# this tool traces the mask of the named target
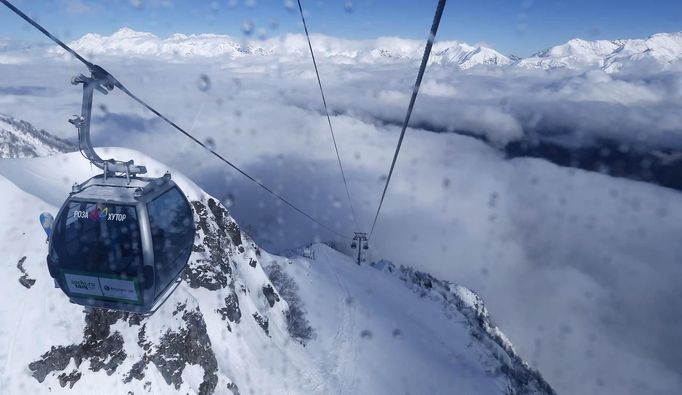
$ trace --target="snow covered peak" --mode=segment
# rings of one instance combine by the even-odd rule
[[[62,140],[51,135],[43,130],[39,130],[29,123],[25,121],[18,120],[6,115],[0,114],[0,158],[24,158],[53,155],[66,152],[74,151],[75,147],[66,141]]]
[[[606,56],[610,54],[619,47],[617,42],[605,40],[589,41],[577,38],[575,38],[562,45],[553,47],[543,52],[540,56],[552,57],[567,56],[575,56],[577,57],[595,55],[600,56]]]
[[[141,37],[155,37],[152,33],[144,32],[139,32],[132,29],[128,27],[123,27],[118,30],[112,34],[111,38],[118,38]]]
[[[301,34],[287,34],[265,40],[240,40],[224,35],[209,34],[187,35],[179,33],[173,34],[166,38],[161,38],[151,33],[135,31],[129,28],[123,28],[108,36],[87,34],[69,44],[76,50],[93,55],[151,56],[173,59],[192,58],[217,58],[224,57],[230,59],[243,56],[277,56],[281,58],[301,58],[307,56],[309,51],[305,36]],[[412,61],[419,61],[423,53],[424,41],[392,37],[382,37],[372,40],[350,40],[315,34],[311,38],[317,55],[341,63],[378,63]],[[493,49],[479,46],[473,46],[457,41],[440,41],[435,44],[430,62],[445,65],[454,65],[462,69],[466,69],[481,65],[505,65],[512,62],[506,57]],[[53,52],[62,54],[62,49],[54,48]]]
[[[520,60],[517,64],[523,67],[545,69],[566,68],[573,69],[587,67],[602,67],[604,63],[605,58],[616,51],[620,46],[618,42],[605,40],[592,41],[588,41],[581,39],[573,39],[564,44],[552,47],[527,58]]]
[[[573,39],[564,44],[552,47],[527,58],[518,61],[517,65],[527,68],[548,70],[561,68],[574,69],[600,68],[608,72],[616,72],[625,67],[635,66],[640,63],[663,68],[682,59],[682,32],[675,33],[663,33],[655,34],[645,39],[605,40],[588,41],[581,39]]]
[[[451,52],[445,62],[458,63],[461,69],[469,69],[479,65],[501,66],[510,64],[511,60],[507,57],[492,49],[480,46],[472,49],[466,44],[462,44],[458,47],[452,47],[447,50]],[[459,49],[459,51],[451,51],[454,49]],[[438,53],[435,53],[436,57],[438,57]],[[444,64],[444,61],[439,62]]]

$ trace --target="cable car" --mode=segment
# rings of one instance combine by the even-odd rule
[[[85,306],[137,312],[153,312],[175,288],[177,281],[189,258],[194,241],[194,226],[192,209],[189,201],[168,174],[157,179],[95,176],[81,185],[76,185],[56,217],[53,225],[47,262],[50,274],[72,303]]]
[[[103,173],[74,186],[48,231],[49,249],[47,260],[48,269],[56,284],[69,298],[71,302],[82,306],[140,313],[153,313],[170,295],[180,282],[180,276],[188,262],[194,242],[195,229],[191,204],[183,192],[171,179],[170,172],[159,178],[140,177],[147,169],[130,161],[104,160],[95,152],[90,140],[90,121],[94,89],[106,94],[116,86],[116,80],[102,68],[93,68],[91,77],[80,75],[73,79],[73,84],[83,84],[83,97],[82,114],[70,120],[78,130],[80,152],[94,165],[102,169]]]
[[[353,249],[358,248],[358,243],[359,243],[361,249],[367,250],[368,248],[368,241],[367,234],[363,232],[355,232],[351,244],[351,248]]]

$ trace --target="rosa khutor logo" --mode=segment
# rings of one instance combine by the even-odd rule
[[[91,211],[89,215],[89,218],[93,221],[98,221],[107,217],[108,213],[108,208],[104,208],[100,209],[101,208],[97,207]]]

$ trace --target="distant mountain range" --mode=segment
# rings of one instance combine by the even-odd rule
[[[484,66],[516,67],[547,70],[560,69],[583,69],[600,68],[608,72],[618,72],[626,65],[639,64],[666,67],[682,59],[682,32],[655,34],[645,39],[603,40],[590,41],[578,39],[544,50],[526,58],[506,56],[491,48],[469,44],[458,41],[440,41],[435,43],[430,60],[431,64],[453,65],[463,70]],[[164,39],[150,33],[123,28],[108,36],[90,33],[70,43],[76,50],[92,55],[152,56],[174,59],[226,57],[232,59],[248,56],[277,56],[281,58],[291,59],[309,55],[304,35],[290,34],[265,40],[240,40],[226,35],[204,34],[194,35],[174,34]],[[312,40],[317,56],[327,58],[339,63],[391,63],[420,60],[423,51],[423,41],[391,37],[384,37],[371,40],[349,40],[314,34]],[[60,48],[52,48],[51,53],[63,52]]]
[[[90,33],[69,44],[78,51],[93,55],[151,56],[173,58],[237,58],[247,56],[270,56],[274,55],[287,58],[295,58],[308,55],[309,48],[304,35],[289,34],[267,40],[253,41],[239,40],[229,36],[209,34],[190,35],[174,34],[166,38],[160,38],[154,34],[122,28],[110,36],[104,36]],[[391,37],[385,37],[372,40],[349,40],[320,35],[313,35],[312,40],[317,56],[330,58],[339,63],[387,63],[420,59],[423,53],[423,41]],[[457,41],[443,41],[435,44],[431,62],[442,64],[456,64],[463,69],[482,64],[502,65],[511,63],[509,58],[490,48],[473,46]],[[53,51],[59,53],[62,49],[54,48]]]

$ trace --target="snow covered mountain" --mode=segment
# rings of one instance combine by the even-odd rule
[[[3,263],[0,272],[7,281],[0,294],[0,387],[9,394],[21,393],[202,394],[354,393],[369,394],[418,393],[517,394],[553,394],[551,387],[516,354],[510,342],[491,321],[481,299],[466,288],[438,280],[429,275],[383,262],[357,267],[352,259],[320,243],[307,248],[305,256],[276,257],[258,247],[232,218],[224,206],[177,172],[172,176],[192,201],[197,231],[193,252],[181,285],[159,311],[150,317],[106,311],[86,311],[72,304],[54,287],[45,265],[47,245],[36,217],[44,210],[55,212],[73,182],[95,175],[83,157],[72,153],[42,158],[0,160],[0,241]],[[163,174],[167,167],[134,151],[110,148],[102,153],[146,164],[151,174]]]
[[[458,41],[439,41],[435,43],[430,60],[432,64],[453,65],[463,70],[481,66],[517,66],[522,68],[547,70],[600,68],[608,72],[616,72],[627,66],[638,65],[665,67],[682,59],[682,32],[656,34],[644,39],[604,40],[589,41],[577,38],[527,57],[511,59],[492,49],[482,46],[474,46]],[[170,59],[205,58],[226,58],[233,59],[245,56],[275,56],[285,59],[309,56],[305,35],[289,34],[265,40],[239,40],[226,35],[204,34],[194,35],[174,34],[166,38],[161,38],[151,33],[135,31],[129,28],[123,28],[108,36],[90,33],[70,43],[76,50],[91,55],[155,56]],[[321,35],[313,35],[312,39],[317,54],[339,63],[383,63],[417,61],[423,53],[423,41],[389,37],[384,37],[371,40],[350,40]],[[53,53],[64,53],[60,48],[52,48]]]
[[[653,35],[645,39],[605,40],[588,41],[580,39],[573,39],[564,44],[550,48],[527,58],[519,60],[516,65],[527,68],[548,70],[562,68],[573,69],[600,68],[608,72],[619,72],[623,67],[640,64],[664,67],[682,59],[682,32],[675,33],[662,33]]]
[[[46,156],[73,151],[76,149],[74,145],[66,141],[53,136],[43,130],[39,130],[29,123],[25,121],[18,120],[6,115],[0,114],[0,158],[27,158],[41,156]]]
[[[89,55],[153,56],[171,59],[178,58],[219,58],[223,57],[231,59],[247,56],[277,56],[281,58],[297,58],[310,56],[305,35],[290,34],[266,40],[252,41],[239,40],[226,35],[204,34],[194,35],[174,34],[166,38],[161,38],[151,33],[135,31],[129,28],[123,28],[108,36],[89,33],[70,44],[73,48]],[[317,55],[325,57],[339,63],[366,63],[418,61],[423,54],[423,41],[389,37],[385,37],[372,40],[349,40],[314,34],[311,38]],[[434,46],[431,62],[439,64],[450,64],[466,69],[479,65],[503,65],[511,63],[509,59],[495,50],[479,46],[473,46],[457,41],[439,41]],[[60,48],[54,48],[53,53],[64,53]]]

